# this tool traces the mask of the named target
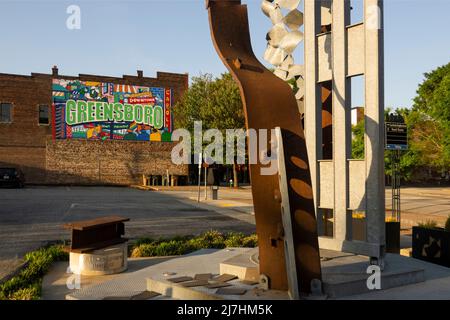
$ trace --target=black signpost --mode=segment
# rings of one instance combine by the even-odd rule
[[[390,114],[386,119],[385,128],[385,150],[391,150],[391,160],[392,178],[391,182],[392,194],[392,221],[386,223],[386,228],[387,252],[399,253],[400,247],[400,240],[399,236],[400,232],[400,221],[401,217],[400,210],[400,189],[401,185],[400,164],[400,156],[402,150],[408,150],[408,138],[407,127],[403,118],[399,115]]]
[[[407,150],[408,148],[407,125],[403,122],[386,122],[386,127],[385,131],[386,139],[386,150]]]

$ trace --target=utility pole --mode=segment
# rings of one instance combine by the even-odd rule
[[[400,150],[394,150],[391,155],[392,175],[391,187],[392,189],[392,218],[399,222],[401,218],[400,215],[400,206],[401,200],[400,191],[401,185],[400,162]]]
[[[205,162],[204,178],[205,195],[205,200],[207,200],[207,167]]]
[[[200,202],[200,193],[201,179],[201,175],[202,159],[202,153],[199,153],[199,157],[198,170],[198,200],[196,201]]]

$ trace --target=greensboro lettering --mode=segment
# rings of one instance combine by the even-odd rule
[[[136,105],[116,103],[85,101],[79,100],[77,101],[71,100],[66,101],[65,114],[65,120],[68,125],[75,125],[84,123],[113,121],[114,122],[134,122],[151,126],[157,129],[163,128],[164,124],[164,115],[163,108],[159,106],[142,105],[136,104]]]

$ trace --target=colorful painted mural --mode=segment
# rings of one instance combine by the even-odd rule
[[[53,79],[53,101],[54,127],[53,134],[55,139],[122,140],[149,141],[157,141],[170,142],[172,130],[172,90],[167,88],[159,88],[86,81],[61,79]]]

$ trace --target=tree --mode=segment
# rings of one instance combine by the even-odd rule
[[[364,119],[360,120],[357,124],[352,126],[352,159],[364,159],[365,155],[365,143],[364,139],[365,129],[365,124]]]
[[[450,166],[450,63],[436,69],[429,73],[424,74],[425,78],[423,82],[419,85],[412,109],[402,108],[398,108],[394,112],[403,117],[408,129],[409,145],[409,149],[402,153],[400,160],[400,173],[405,180],[410,180],[415,170],[421,167],[427,167],[436,171],[444,171],[449,170]],[[362,121],[353,127],[352,156],[355,159],[364,158],[364,121]],[[387,175],[391,175],[391,151],[385,151],[385,170]],[[385,116],[393,111],[389,108],[385,110]]]
[[[365,122],[364,119],[352,126],[352,159],[364,159],[365,155]],[[418,163],[417,158],[417,151],[411,148],[407,151],[402,153],[400,160],[400,173],[403,179],[408,180],[412,177],[412,174]],[[409,122],[409,114],[410,110],[403,108],[396,109],[394,112],[389,108],[384,111],[386,118],[388,114],[392,113],[400,115],[404,118],[407,126]],[[392,177],[392,169],[391,156],[393,151],[386,150],[384,153],[385,163],[385,174]]]
[[[245,127],[245,121],[244,112],[239,89],[232,77],[229,73],[225,73],[215,79],[211,74],[202,74],[197,77],[193,77],[191,86],[174,108],[174,116],[176,128],[184,128],[193,133],[195,121],[202,121],[202,127],[203,131],[210,129],[219,129],[225,137],[225,129],[241,129]],[[234,186],[238,188],[237,164],[233,163]]]
[[[411,147],[418,153],[421,164],[429,166],[439,170],[447,170],[450,166],[450,63],[436,69],[429,73],[424,73],[425,79],[419,86],[412,110],[409,116],[409,120],[411,129]]]

